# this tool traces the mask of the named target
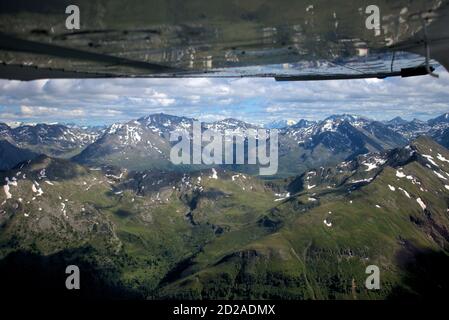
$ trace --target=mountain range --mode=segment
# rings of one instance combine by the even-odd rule
[[[105,128],[87,128],[57,124],[14,126],[0,124],[0,182],[0,282],[9,295],[20,297],[24,292],[48,297],[167,299],[402,299],[439,297],[449,289],[446,273],[449,266],[449,183],[448,116],[444,115],[426,122],[396,118],[385,123],[351,115],[337,115],[315,122],[303,120],[279,129],[279,173],[269,179],[258,177],[249,166],[221,166],[177,167],[169,163],[170,132],[176,130],[189,132],[195,119],[157,114]],[[258,127],[233,118],[210,123],[202,123],[202,130],[230,131],[236,134]],[[70,264],[80,266],[83,281],[82,290],[70,291],[65,289],[65,267]],[[377,265],[381,271],[381,289],[369,291],[364,285],[367,265]]]
[[[58,124],[35,124],[31,125],[25,124],[11,127],[5,123],[0,123],[0,140],[5,140],[19,148],[26,149],[39,154],[43,153],[48,155],[67,158],[75,154],[88,145],[96,141],[101,133],[101,129],[96,127],[92,128],[88,127],[69,126]]]
[[[193,172],[162,171],[158,169],[135,171],[108,166],[88,167],[67,159],[54,158],[43,155],[22,163],[14,169],[0,172],[0,180],[4,182],[0,195],[0,281],[11,296],[20,296],[26,288],[29,292],[43,295],[98,298],[195,299],[368,299],[426,298],[444,294],[449,284],[445,275],[448,266],[449,232],[449,151],[429,138],[421,137],[402,147],[377,153],[363,154],[329,167],[319,167],[286,179],[262,180],[254,176],[219,168],[205,169]],[[64,267],[69,264],[81,266],[84,289],[74,294],[64,289]],[[365,268],[373,263],[382,269],[381,290],[370,291],[364,287]]]
[[[169,139],[170,132],[181,131],[189,132],[195,119],[162,114],[155,114],[127,122],[114,124],[106,128],[94,128],[53,124],[20,125],[13,128],[0,123],[0,139],[7,141],[15,147],[30,150],[29,159],[35,154],[42,154],[71,159],[81,164],[95,166],[110,165],[131,170],[159,169],[180,170],[196,170],[202,167],[174,167],[169,160],[170,150],[173,144]],[[279,177],[286,177],[296,174],[300,174],[311,168],[318,166],[334,165],[340,161],[350,160],[359,155],[371,152],[380,152],[403,146],[419,136],[428,135],[444,146],[449,147],[449,130],[448,113],[426,122],[417,120],[407,121],[398,117],[390,121],[381,122],[353,115],[333,115],[321,121],[301,120],[292,125],[279,126]],[[258,126],[234,119],[225,119],[210,123],[202,123],[202,130],[210,129],[220,132],[228,131],[238,134],[250,128],[259,128]],[[253,174],[255,169],[244,165],[232,165],[232,170]],[[4,168],[11,168],[18,163],[12,162]]]

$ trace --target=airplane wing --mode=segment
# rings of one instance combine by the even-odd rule
[[[348,1],[340,0],[279,0],[275,1],[259,0],[238,1],[234,0],[129,0],[125,1],[113,0],[46,0],[38,1],[16,0],[12,1],[0,0],[0,79],[31,80],[45,78],[174,77],[272,77],[278,80],[320,80],[335,79],[382,78],[393,76],[412,76],[429,74],[439,63],[449,68],[449,0],[378,0],[375,5],[378,10],[378,28],[372,28],[376,12],[372,10],[373,1],[359,0]],[[74,3],[79,9],[80,29],[68,29],[66,8]]]

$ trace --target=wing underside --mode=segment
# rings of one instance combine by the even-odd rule
[[[367,29],[366,22],[370,16],[366,9],[371,1],[294,1],[290,0],[272,1],[255,0],[251,1],[181,1],[177,0],[159,1],[129,0],[125,4],[121,1],[76,1],[80,11],[80,30],[66,29],[66,8],[72,1],[47,0],[37,3],[21,0],[0,2],[0,78],[27,80],[46,78],[167,77],[273,77],[279,80],[320,80],[422,75],[429,72],[439,63],[447,66],[449,42],[447,23],[449,9],[448,0],[405,1],[376,1],[380,14],[380,30]]]

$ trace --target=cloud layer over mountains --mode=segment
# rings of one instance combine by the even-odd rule
[[[211,121],[230,117],[234,117],[251,122],[260,123],[284,119],[321,119],[331,114],[346,113],[365,115],[378,120],[390,119],[398,115],[410,119],[415,118],[427,119],[448,111],[449,93],[449,74],[439,68],[440,78],[422,77],[405,79],[329,81],[321,82],[276,82],[272,79],[209,79],[205,78],[185,79],[111,79],[75,80],[42,80],[27,82],[0,80],[0,117],[1,121],[64,122],[79,122],[87,124],[102,124],[137,118],[143,115],[160,112],[179,115],[188,115],[206,121]]]

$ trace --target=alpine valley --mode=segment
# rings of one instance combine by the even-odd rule
[[[257,176],[258,167],[247,165],[175,165],[170,162],[170,131],[190,132],[194,119],[163,114],[154,114],[131,121],[104,127],[88,127],[58,124],[0,124],[0,283],[8,295],[20,297],[25,291],[29,296],[131,299],[426,299],[444,295],[449,289],[449,148],[449,113],[428,121],[395,119],[383,122],[352,115],[333,115],[321,121],[276,121],[266,127],[279,130],[279,169],[277,175],[269,178]],[[227,131],[237,135],[259,126],[234,119],[201,124],[202,130]],[[76,264],[81,270],[81,290],[65,290],[65,267]],[[380,269],[380,290],[370,290],[365,287],[366,268],[374,264]]]

